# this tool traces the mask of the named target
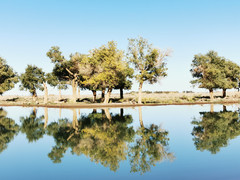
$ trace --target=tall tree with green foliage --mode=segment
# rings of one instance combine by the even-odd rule
[[[85,55],[84,55],[77,53],[70,55],[70,59],[68,61],[62,54],[62,52],[61,52],[59,47],[55,46],[53,46],[47,53],[47,55],[55,65],[56,71],[59,71],[54,74],[57,75],[59,79],[61,79],[65,81],[69,81],[71,83],[73,95],[72,96],[72,101],[75,102],[76,102],[77,96],[77,87],[79,83],[77,82],[81,80],[80,64]]]
[[[18,77],[16,72],[14,72],[12,68],[8,65],[4,59],[0,57],[0,95],[1,95],[6,91],[10,90],[10,89],[14,88],[14,86],[18,81]]]
[[[117,86],[115,86],[115,89],[119,89],[120,91],[120,99],[123,99],[123,90],[127,90],[131,89],[132,85],[132,83],[131,79],[133,78],[134,71],[130,66],[129,68],[129,64],[125,62],[124,69],[121,73],[120,76],[120,80]]]
[[[125,66],[123,60],[123,52],[117,49],[117,45],[115,41],[111,41],[106,45],[104,45],[97,49],[94,49],[90,55],[91,61],[91,62],[95,63],[98,68],[99,68],[97,72],[93,74],[91,78],[88,80],[93,84],[97,84],[99,88],[103,89],[108,88],[104,103],[108,103],[112,91],[119,83],[121,79],[122,72],[124,71]]]
[[[91,50],[89,55],[84,57],[87,57],[82,60],[81,67],[82,76],[83,80],[82,83],[85,88],[91,90],[93,94],[93,102],[97,101],[96,100],[96,94],[97,90],[101,90],[103,85],[101,84],[102,82],[96,80],[97,74],[101,73],[102,72],[101,61],[98,61],[100,60],[96,58],[95,51],[97,50],[93,49],[95,50]],[[104,88],[105,90],[105,87]]]
[[[224,78],[224,84],[223,82],[222,87],[218,87],[223,90],[223,98],[227,97],[226,96],[226,90],[228,89],[237,88],[239,87],[240,71],[240,66],[232,61],[227,60],[222,64],[221,65],[221,70],[225,77]]]
[[[42,92],[44,89],[43,85],[45,78],[45,73],[41,70],[43,69],[36,67],[38,66],[32,65],[28,65],[26,69],[25,68],[25,73],[21,74],[20,77],[21,84],[20,86],[20,90],[28,90],[32,95],[32,96],[34,99],[35,100],[37,96],[37,89],[41,90]]]
[[[61,81],[59,78],[59,76],[55,75],[54,70],[52,73],[48,73],[47,76],[47,81],[48,79],[47,83],[51,86],[53,87],[57,87],[57,88],[59,91],[59,101],[62,97],[61,89],[62,90],[66,90],[68,88],[67,85],[66,81],[61,80],[63,81]]]
[[[43,72],[42,68],[38,68],[37,66],[33,65],[28,65],[26,69],[25,68],[25,73],[21,74],[20,79],[21,83],[20,88],[20,90],[29,90],[29,91],[32,95],[34,99],[35,100],[37,96],[36,90],[38,89],[39,90],[44,91],[44,103],[45,105],[48,101],[48,90],[47,83],[51,84],[54,80],[55,82],[55,78],[51,73],[47,73]]]
[[[218,56],[218,54],[217,53],[213,51],[209,51],[207,54],[203,55],[201,54],[195,55],[191,65],[192,67],[190,71],[195,79],[190,82],[190,83],[194,85],[198,85],[199,88],[204,88],[209,90],[210,94],[210,99],[213,100],[213,90],[218,88],[220,87],[224,87],[225,81],[225,75],[220,67],[221,65],[225,63],[225,58]]]
[[[152,45],[149,44],[147,40],[142,38],[143,37],[140,37],[136,39],[129,39],[128,54],[128,56],[129,62],[133,64],[137,72],[135,76],[136,79],[139,83],[139,92],[138,103],[141,104],[142,102],[142,90],[143,84],[144,82],[148,82],[151,84],[158,82],[158,80],[162,77],[163,77],[167,76],[166,69],[167,71],[165,59],[170,55],[170,51],[169,50],[165,51],[159,50],[161,49],[152,48]]]

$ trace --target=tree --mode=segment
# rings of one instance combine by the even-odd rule
[[[95,54],[96,50],[92,50],[91,52],[90,50],[90,55],[85,58],[82,62],[81,66],[81,70],[83,79],[82,85],[83,83],[84,87],[92,91],[93,95],[93,102],[97,101],[96,100],[96,91],[98,90],[105,89],[101,83],[103,82],[97,80],[96,78],[98,74],[102,72],[101,61],[99,61],[98,57],[97,59]]]
[[[29,91],[34,99],[35,100],[37,96],[37,89],[41,90],[42,92],[45,88],[45,91],[47,87],[45,83],[45,73],[41,70],[43,69],[36,67],[38,66],[32,65],[28,65],[26,69],[25,68],[25,73],[21,74],[20,79],[21,83],[20,88],[20,90],[29,90]],[[44,87],[41,85],[44,84]]]
[[[158,82],[158,80],[162,77],[168,76],[167,75],[166,70],[167,70],[165,61],[168,56],[170,55],[170,50],[164,51],[154,48],[149,44],[147,40],[142,38],[142,37],[137,38],[139,39],[129,39],[128,56],[129,62],[133,64],[137,72],[138,73],[134,76],[139,83],[139,92],[138,103],[141,104],[142,102],[142,87],[144,82],[148,82],[151,84]]]
[[[123,90],[127,90],[131,89],[132,85],[132,81],[129,79],[133,78],[133,76],[134,70],[131,68],[130,68],[128,63],[125,63],[124,69],[121,73],[120,76],[120,80],[118,84],[115,88],[115,89],[119,89],[120,91],[120,99],[123,99]]]
[[[20,79],[21,83],[20,88],[20,90],[25,90],[23,89],[29,90],[29,91],[32,95],[34,99],[35,100],[37,96],[36,90],[38,89],[42,91],[44,90],[44,103],[45,105],[48,101],[48,92],[47,83],[53,83],[54,80],[55,82],[55,78],[51,73],[47,73],[47,74],[40,68],[34,65],[28,65],[26,69],[25,68],[25,73],[21,74]]]
[[[217,53],[213,51],[209,51],[207,54],[203,55],[201,54],[195,55],[191,65],[192,67],[190,71],[192,74],[193,78],[197,78],[196,79],[191,81],[190,83],[194,85],[198,85],[199,88],[205,88],[209,90],[210,94],[210,99],[213,100],[213,90],[218,88],[220,87],[224,87],[225,80],[225,75],[222,71],[220,67],[221,65],[225,63],[225,58],[218,56],[218,54]]]
[[[15,83],[19,82],[18,81],[18,77],[16,72],[14,72],[12,68],[7,64],[5,60],[0,57],[0,95],[1,95],[6,91],[10,90],[10,89],[14,88]]]
[[[57,88],[59,91],[59,101],[62,97],[61,92],[61,90],[64,90],[68,88],[66,82],[67,81],[62,81],[58,78],[60,77],[56,75],[55,74],[54,70],[52,73],[48,73],[47,76],[47,82],[50,86],[54,87],[58,87]]]
[[[226,96],[226,90],[228,89],[237,88],[239,87],[240,71],[240,65],[239,67],[236,63],[232,63],[234,62],[227,60],[229,61],[225,61],[225,63],[221,64],[221,68],[222,72],[223,73],[225,77],[224,78],[224,84],[223,82],[222,87],[218,87],[221,88],[223,91],[223,98],[227,97]]]
[[[90,62],[93,62],[94,66],[98,67],[99,68],[96,73],[94,73],[90,79],[89,78],[88,83],[93,84],[91,85],[95,84],[95,90],[98,86],[98,88],[104,90],[102,89],[108,88],[106,97],[105,98],[104,103],[108,103],[113,88],[117,86],[120,81],[122,73],[124,70],[125,66],[123,60],[123,52],[117,49],[117,47],[116,42],[112,41],[111,41],[106,45],[104,45],[97,49],[92,50],[91,54],[90,55]]]
[[[65,58],[62,54],[59,47],[55,46],[53,46],[47,53],[47,55],[55,65],[55,74],[58,78],[59,80],[70,81],[72,88],[73,95],[72,96],[72,101],[75,102],[76,102],[77,96],[77,89],[78,81],[80,81],[81,80],[80,65],[79,65],[85,56],[86,55],[84,55],[77,53],[73,54],[75,55],[70,55],[70,59],[69,60],[65,59]]]

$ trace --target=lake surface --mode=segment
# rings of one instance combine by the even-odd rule
[[[5,180],[12,179],[124,179],[226,179],[240,179],[240,116],[239,105],[230,105],[226,106],[220,105],[194,105],[192,106],[162,106],[121,109],[117,108],[103,109],[69,109],[6,107],[1,107],[0,112],[0,167],[1,179]]]

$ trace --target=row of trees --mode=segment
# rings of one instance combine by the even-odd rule
[[[69,84],[72,88],[72,101],[76,103],[77,97],[77,89],[87,89],[92,91],[93,95],[93,102],[96,101],[96,91],[102,91],[102,101],[108,104],[111,93],[113,89],[120,89],[120,98],[123,98],[123,89],[130,89],[132,85],[132,78],[135,78],[139,84],[139,96],[138,103],[141,103],[142,99],[142,88],[144,82],[148,82],[151,84],[156,83],[161,77],[165,77],[167,68],[165,62],[166,58],[171,53],[168,51],[162,51],[151,46],[146,39],[140,37],[136,39],[129,39],[128,51],[125,55],[122,50],[117,49],[117,44],[113,41],[108,42],[108,44],[92,50],[87,54],[74,53],[67,58],[64,57],[59,47],[54,46],[46,53],[54,65],[54,67],[51,73],[45,73],[42,69],[32,65],[28,65],[24,73],[19,76],[7,65],[5,60],[0,59],[2,68],[0,71],[2,77],[1,78],[0,87],[1,85],[0,93],[10,90],[19,79],[21,83],[20,88],[22,90],[28,90],[36,100],[37,95],[36,91],[40,90],[45,92],[44,103],[47,103],[47,98],[48,94],[47,87],[47,83],[48,85],[59,88],[60,93],[62,89],[67,89]],[[107,92],[105,97],[105,91]]]
[[[223,57],[218,56],[218,53],[213,51],[209,51],[208,53],[204,55],[200,54],[195,56],[192,62],[192,67],[191,71],[192,75],[195,79],[190,82],[194,85],[198,85],[199,88],[204,88],[209,90],[210,94],[210,99],[213,100],[213,90],[218,89],[222,89],[223,91],[223,98],[226,97],[226,91],[227,89],[238,88],[240,87],[240,66],[237,64]]]
[[[37,96],[37,90],[44,91],[44,103],[47,103],[48,95],[47,84],[58,88],[61,97],[61,90],[67,89],[69,85],[72,87],[72,102],[76,102],[77,98],[77,89],[87,89],[92,91],[93,95],[93,102],[96,102],[96,91],[102,91],[102,102],[108,103],[111,93],[113,89],[120,89],[120,98],[123,98],[123,90],[132,88],[132,79],[135,78],[139,84],[139,94],[138,103],[140,104],[142,100],[142,91],[143,83],[147,82],[151,84],[156,83],[162,77],[167,76],[166,59],[170,54],[169,50],[165,51],[161,51],[152,47],[147,40],[140,37],[136,39],[129,39],[128,51],[127,54],[117,48],[117,44],[113,41],[108,42],[108,44],[92,50],[87,54],[74,53],[70,55],[68,59],[63,56],[59,47],[55,46],[50,49],[47,54],[54,66],[52,73],[45,73],[42,69],[32,65],[28,65],[24,73],[19,76],[9,66],[4,59],[0,58],[0,94],[13,88],[15,83],[21,80],[20,89],[29,91],[35,100]],[[213,90],[218,89],[223,89],[223,99],[226,95],[226,89],[239,88],[240,84],[240,66],[230,61],[223,57],[218,56],[217,52],[209,51],[206,55],[198,54],[193,58],[191,71],[192,75],[195,79],[190,82],[194,85],[198,85],[199,88],[205,88],[209,90],[211,100],[213,100]],[[107,92],[105,97],[105,90]]]

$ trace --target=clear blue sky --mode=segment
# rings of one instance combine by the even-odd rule
[[[161,91],[162,90],[192,90],[191,86],[189,82],[192,79],[189,70],[194,54],[205,53],[209,50],[216,50],[220,55],[240,64],[240,25],[239,21],[240,17],[240,0],[121,0],[90,0],[86,1],[68,0],[0,0],[0,56],[4,58],[18,73],[23,73],[28,64],[34,64],[42,68],[47,72],[50,72],[53,66],[45,55],[50,47],[55,45],[59,46],[66,56],[73,52],[87,53],[90,49],[95,48],[112,40],[117,41],[120,49],[126,50],[128,43],[127,39],[142,36],[147,39],[156,47],[164,49],[169,48],[173,50],[172,56],[167,60],[168,73],[168,77],[164,78],[158,85],[150,85],[144,84],[143,90]],[[19,93],[18,86],[6,94],[12,94]],[[132,90],[137,90],[137,84],[135,84]],[[194,88],[194,92],[201,89]]]

